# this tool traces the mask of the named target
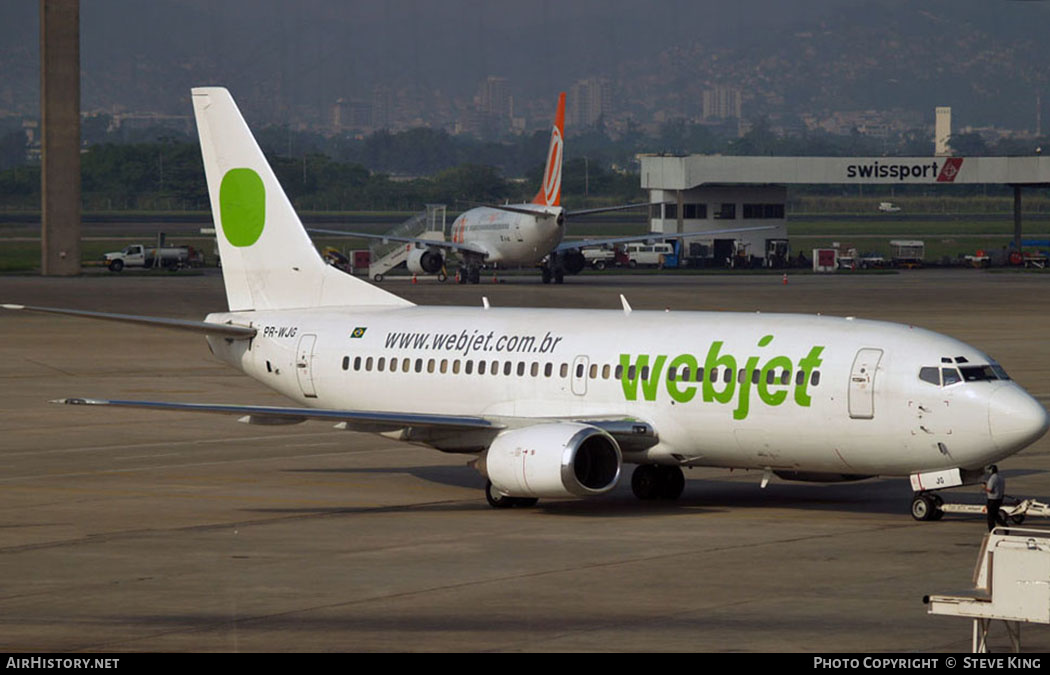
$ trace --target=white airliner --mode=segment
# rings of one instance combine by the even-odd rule
[[[531,202],[512,205],[491,205],[474,208],[463,213],[452,224],[450,241],[311,228],[312,233],[351,235],[367,238],[401,242],[413,247],[406,262],[408,269],[414,274],[436,274],[445,268],[446,252],[453,251],[462,260],[458,277],[459,283],[479,283],[481,266],[516,267],[540,266],[544,283],[563,283],[565,274],[578,274],[587,265],[581,249],[637,241],[661,241],[671,237],[713,235],[771,228],[765,226],[711,230],[700,233],[665,235],[660,233],[612,238],[564,241],[566,219],[575,216],[638,208],[648,204],[635,204],[567,211],[561,205],[561,187],[564,141],[565,92],[559,98],[542,182],[538,192]],[[383,280],[377,275],[376,282]]]
[[[487,500],[496,507],[534,504],[538,498],[593,497],[609,492],[618,484],[625,464],[636,465],[630,482],[638,498],[678,498],[684,487],[683,467],[701,466],[750,469],[792,480],[837,481],[877,476],[910,476],[917,490],[911,509],[916,519],[938,517],[936,489],[974,481],[984,467],[1013,454],[1040,438],[1050,425],[1047,411],[985,354],[961,341],[912,326],[848,318],[786,314],[632,311],[625,299],[622,310],[418,306],[323,263],[228,92],[221,88],[197,88],[192,93],[230,311],[211,314],[200,322],[6,305],[10,309],[33,309],[203,332],[215,356],[293,400],[295,405],[273,407],[68,398],[60,403],[232,414],[251,424],[289,424],[318,419],[348,430],[371,432],[476,458],[473,464],[487,479]]]

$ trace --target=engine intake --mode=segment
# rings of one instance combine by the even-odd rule
[[[480,468],[500,493],[515,497],[545,497],[549,498],[598,496],[612,490],[617,484],[621,472],[622,458],[619,446],[613,437],[606,432],[593,426],[576,423],[551,423],[503,432],[493,441]]]
[[[441,271],[444,265],[444,254],[439,248],[415,248],[409,254],[406,264],[410,272],[414,274],[435,274]]]

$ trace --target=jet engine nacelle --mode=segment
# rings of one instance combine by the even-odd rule
[[[610,491],[618,482],[622,464],[622,456],[616,440],[605,431],[589,425],[577,423],[551,423],[503,432],[491,444],[480,468],[500,493],[514,497],[540,497],[551,498],[596,496]]]
[[[435,274],[441,271],[444,266],[444,254],[442,250],[437,248],[415,248],[410,252],[406,263],[409,271],[413,274]]]
[[[585,256],[578,250],[574,249],[565,252],[561,254],[562,258],[563,266],[566,272],[574,275],[579,273],[583,270],[587,263]]]

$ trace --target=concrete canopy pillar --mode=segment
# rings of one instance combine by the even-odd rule
[[[41,106],[41,132],[42,146],[41,169],[41,267],[43,275],[67,276],[80,274],[81,269],[80,96],[79,37],[79,0],[40,0]]]

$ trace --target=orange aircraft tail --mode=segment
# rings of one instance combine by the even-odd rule
[[[560,206],[563,150],[564,140],[565,94],[563,91],[559,97],[555,120],[548,152],[545,171],[539,191],[531,203],[547,206]]]

